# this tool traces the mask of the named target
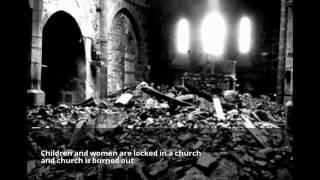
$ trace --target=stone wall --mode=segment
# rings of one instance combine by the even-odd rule
[[[30,101],[36,102],[35,105],[39,105],[44,104],[45,92],[41,88],[41,77],[43,65],[42,62],[42,41],[43,29],[50,18],[58,12],[63,12],[68,14],[73,17],[79,27],[84,45],[85,72],[82,72],[85,80],[84,94],[85,98],[96,97],[102,97],[118,91],[127,86],[133,85],[135,81],[148,80],[149,75],[148,72],[149,52],[148,33],[145,29],[148,23],[148,12],[150,6],[146,0],[108,0],[104,1],[100,0],[29,0],[30,6],[33,10],[32,23],[32,41],[30,67],[30,86],[27,93],[30,94]],[[96,66],[93,52],[101,52],[102,56],[100,65]]]
[[[105,28],[107,31],[107,57],[105,60],[106,72],[107,76],[102,76],[102,81],[107,81],[107,89],[106,94],[112,94],[117,92],[123,88],[133,85],[135,82],[143,80],[148,80],[148,69],[149,57],[148,53],[149,49],[149,43],[147,42],[148,36],[147,26],[148,22],[148,11],[149,5],[140,1],[119,1],[109,0],[107,3],[107,18]]]

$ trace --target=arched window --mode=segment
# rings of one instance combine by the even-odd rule
[[[215,12],[206,16],[203,22],[201,29],[201,33],[202,47],[205,53],[206,53],[218,56],[222,55],[224,52],[225,41],[226,31],[226,25],[224,20],[222,16]]]
[[[244,17],[240,20],[239,27],[238,42],[238,46],[240,53],[248,53],[250,51],[251,45],[251,39],[252,25],[250,19],[248,17]]]
[[[177,48],[178,52],[184,54],[188,52],[189,48],[190,35],[189,24],[187,20],[186,19],[182,19],[178,22],[177,29]]]

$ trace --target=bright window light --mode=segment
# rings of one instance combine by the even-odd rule
[[[250,51],[251,45],[251,35],[252,27],[250,19],[246,17],[243,17],[240,22],[239,27],[238,44],[239,49],[240,53],[248,53]]]
[[[203,22],[201,29],[201,37],[203,49],[205,53],[211,54],[217,56],[221,56],[224,52],[225,41],[226,31],[226,25],[224,20],[222,16],[215,12],[206,16]]]
[[[187,20],[186,19],[182,19],[178,22],[177,31],[177,49],[179,53],[183,53],[183,54],[188,52],[189,48],[189,38],[190,34],[189,29],[189,24]]]

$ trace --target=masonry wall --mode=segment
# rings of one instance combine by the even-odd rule
[[[150,56],[149,55],[149,49],[147,25],[149,20],[148,17],[150,5],[145,1],[137,1],[131,0],[123,1],[109,0],[106,5],[107,11],[107,21],[105,25],[107,32],[107,46],[106,53],[107,57],[105,60],[106,72],[106,76],[103,76],[102,81],[107,81],[107,90],[104,90],[104,95],[113,94],[124,88],[129,87],[140,81],[149,79],[149,75],[148,68]]]
[[[50,18],[58,12],[65,12],[74,18],[80,29],[85,50],[85,68],[84,75],[85,79],[82,90],[83,99],[94,97],[103,97],[119,91],[123,88],[133,85],[136,81],[147,80],[149,76],[148,71],[149,53],[148,32],[145,30],[148,22],[149,4],[143,0],[135,1],[137,0],[88,0],[84,1],[80,0],[30,0],[29,2],[32,9],[32,41],[30,67],[30,85],[28,91],[28,95],[30,103],[36,105],[41,105],[45,103],[45,93],[41,87],[41,77],[43,69],[42,58],[42,40],[43,29]],[[102,57],[96,58],[97,51]]]

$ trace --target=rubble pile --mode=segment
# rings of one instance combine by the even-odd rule
[[[49,105],[28,109],[28,159],[27,170],[29,179],[90,179],[173,179],[189,180],[224,179],[292,179],[292,137],[286,130],[284,108],[264,96],[255,99],[249,94],[240,94],[235,91],[225,91],[220,94],[209,94],[203,89],[194,88],[189,85],[158,88],[144,82],[139,84],[136,88],[128,89],[121,94],[101,100],[91,99],[77,105],[69,106],[62,104],[54,107]],[[41,151],[52,149],[63,151],[78,151],[82,150],[97,151],[148,151],[185,152],[200,151],[202,156],[159,156],[135,157],[135,164],[78,164],[74,165],[60,164],[40,164]]]

